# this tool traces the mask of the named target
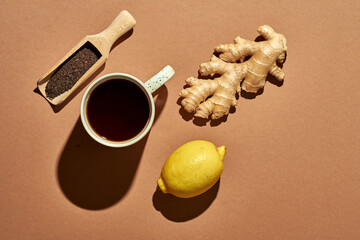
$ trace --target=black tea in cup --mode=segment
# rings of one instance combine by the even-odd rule
[[[127,141],[137,136],[146,126],[150,116],[150,105],[147,96],[141,88],[136,84],[125,79],[112,79],[102,83],[95,88],[90,95],[87,103],[86,112],[88,121],[94,132],[102,138],[111,141]]]

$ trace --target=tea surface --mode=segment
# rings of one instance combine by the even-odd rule
[[[126,141],[138,135],[143,130],[147,123],[149,118],[149,102],[144,92],[135,84],[123,79],[115,79],[104,82],[95,88],[90,96],[87,105],[87,115],[90,125],[99,136],[105,139],[113,141]]]

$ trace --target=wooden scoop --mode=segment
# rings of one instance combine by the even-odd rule
[[[60,104],[77,88],[87,79],[98,69],[105,63],[108,58],[111,48],[114,42],[121,36],[130,30],[135,26],[136,22],[132,15],[127,11],[125,10],[120,12],[120,13],[116,18],[110,25],[110,26],[100,33],[93,35],[89,35],[85,37],[74,47],[56,64],[37,82],[38,88],[41,93],[51,104],[56,105]],[[51,77],[61,66],[65,62],[74,54],[84,46],[90,46],[92,50],[99,58],[81,77],[72,87],[71,89],[59,95],[52,99],[47,96],[45,89]]]

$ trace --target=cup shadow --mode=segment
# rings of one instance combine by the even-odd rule
[[[131,185],[144,150],[150,131],[142,140],[131,146],[123,148],[113,148],[104,146],[98,143],[90,137],[84,128],[79,117],[65,146],[62,152],[58,163],[57,172],[58,182],[61,189],[68,200],[79,207],[90,210],[99,210],[107,208],[119,202],[127,193]],[[168,91],[165,84],[152,94],[155,98],[155,113],[154,124],[159,117],[167,101]]]
[[[99,210],[107,208],[120,201],[127,193],[131,185],[133,180],[147,141],[148,134],[139,142],[129,147],[123,148],[112,148],[104,146],[98,143],[89,136],[83,127],[79,117],[59,159],[57,170],[58,183],[63,193],[69,201],[79,207],[90,210]]]
[[[153,195],[153,205],[156,210],[160,211],[163,216],[169,220],[176,222],[184,222],[193,219],[197,217],[207,210],[215,199],[217,195],[219,189],[220,183],[220,179],[214,186],[204,193],[198,196],[191,198],[179,198],[174,196],[170,194],[163,194],[159,188],[157,188]]]
[[[168,96],[168,90],[165,84],[164,84],[152,94],[154,98],[155,110],[155,114],[153,126],[155,124],[157,120],[160,116],[165,106]]]

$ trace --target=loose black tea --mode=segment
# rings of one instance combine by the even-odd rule
[[[61,65],[57,69],[54,73],[50,78],[46,86],[45,91],[48,98],[52,99],[71,89],[75,84],[96,62],[101,56],[101,55],[98,51],[91,43],[87,42]]]
[[[104,82],[95,88],[88,99],[86,111],[88,120],[92,129],[102,138],[112,141],[125,141],[131,139],[139,134],[145,127],[149,119],[150,113],[150,107],[147,97],[140,87],[129,81],[122,79],[114,79]]]

